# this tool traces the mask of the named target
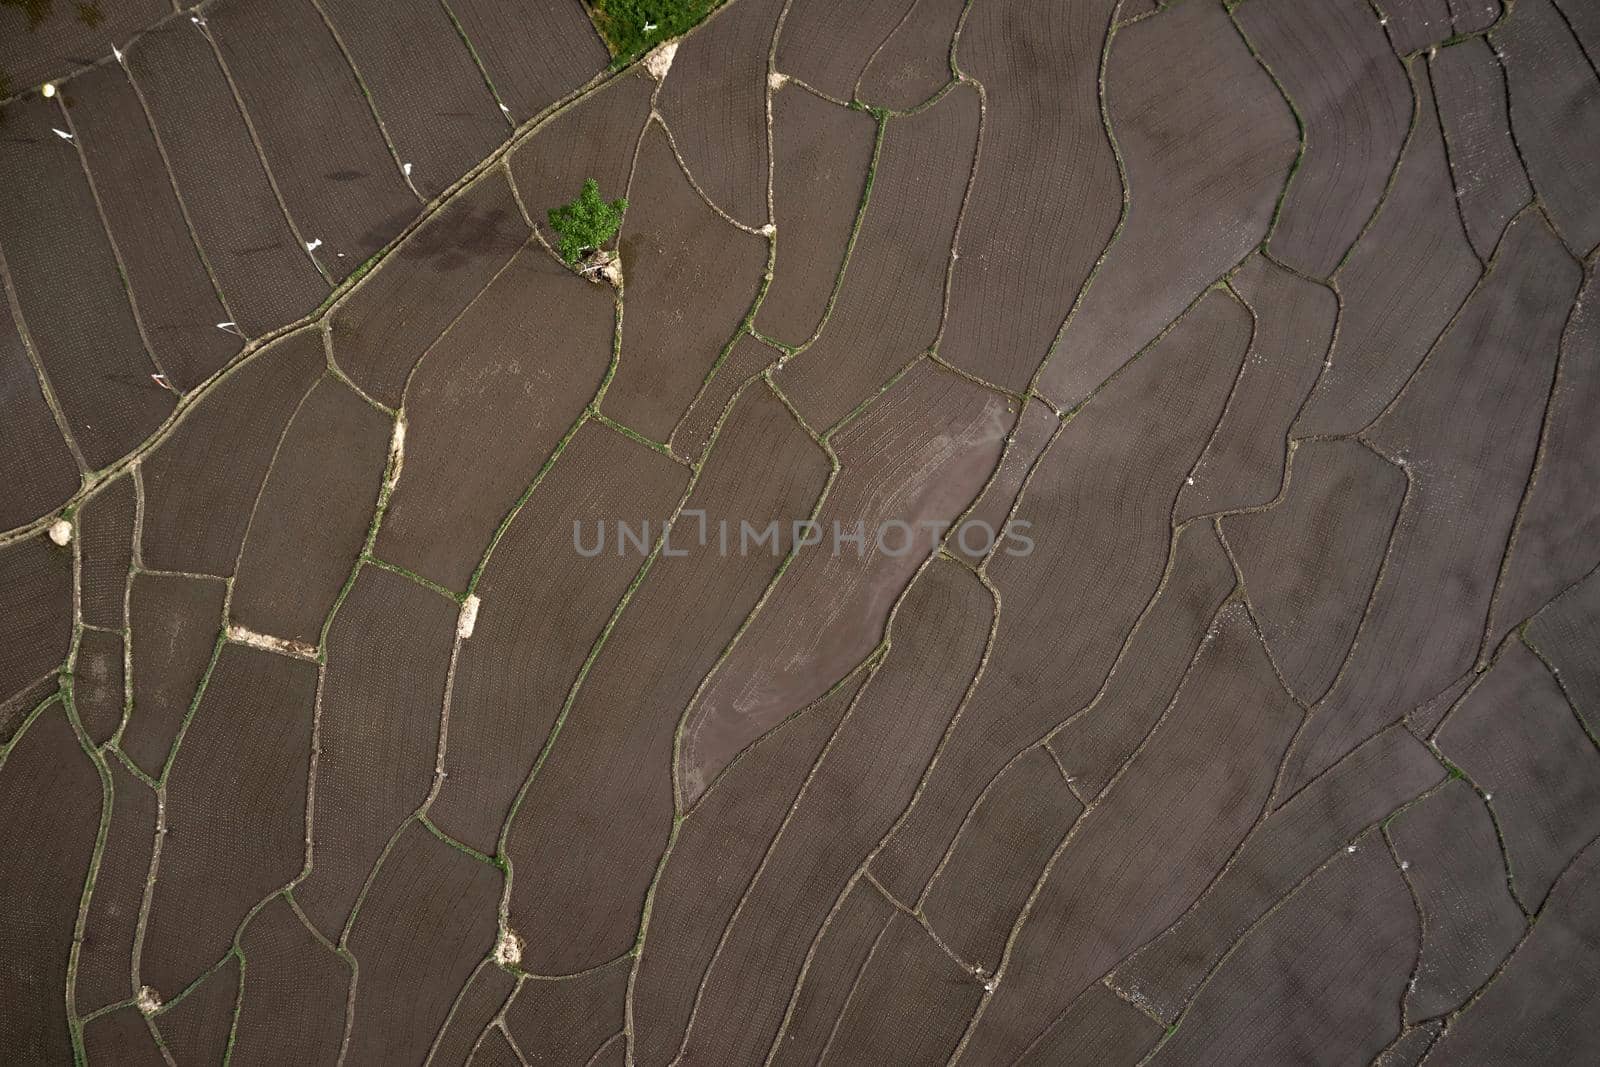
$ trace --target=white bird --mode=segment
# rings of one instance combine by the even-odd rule
[[[52,127],[53,132],[63,139],[71,142],[74,139],[72,134],[59,128]]]
[[[314,251],[324,243],[318,238],[306,243],[305,247],[308,252]]]

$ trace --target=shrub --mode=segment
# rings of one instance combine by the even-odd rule
[[[574,265],[585,255],[598,249],[615,235],[620,226],[628,202],[621,198],[607,202],[600,197],[597,180],[590,178],[585,181],[580,195],[571,202],[548,210],[549,225],[559,236],[558,254],[569,266]]]

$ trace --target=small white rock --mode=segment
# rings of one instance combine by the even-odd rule
[[[229,623],[225,632],[228,640],[262,650],[272,651],[307,659],[314,659],[317,654],[317,647],[305,642],[261,633],[237,623]]]
[[[659,44],[645,57],[644,64],[647,70],[656,81],[663,81],[669,73],[678,45],[678,40],[672,39]]]
[[[74,531],[72,523],[64,518],[57,518],[48,529],[48,535],[51,541],[58,546],[66,546],[71,542]]]
[[[501,931],[494,950],[493,956],[495,963],[503,967],[515,966],[520,962],[522,950],[522,939],[510,930],[506,929]]]
[[[468,596],[462,605],[458,617],[457,633],[459,638],[463,640],[470,638],[475,628],[475,624],[481,601],[477,595],[473,594]]]
[[[398,481],[402,472],[404,460],[404,447],[407,424],[403,412],[396,418],[392,434],[390,453],[390,469],[388,477],[388,485],[391,490]]]

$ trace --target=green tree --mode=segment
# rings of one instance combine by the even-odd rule
[[[558,254],[569,266],[576,265],[583,256],[598,249],[613,237],[619,229],[628,202],[622,197],[608,202],[601,198],[596,178],[588,178],[579,196],[571,202],[548,210],[549,225],[559,236]]]

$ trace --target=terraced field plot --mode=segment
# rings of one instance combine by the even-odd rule
[[[731,0],[677,38],[676,5],[624,0],[217,0],[196,5],[35,0],[0,5],[0,282],[0,1063],[681,1065],[1552,1064],[1600,1060],[1600,300],[1600,19],[1589,0],[879,0]],[[551,215],[589,180],[626,205],[618,232],[569,266]]]

